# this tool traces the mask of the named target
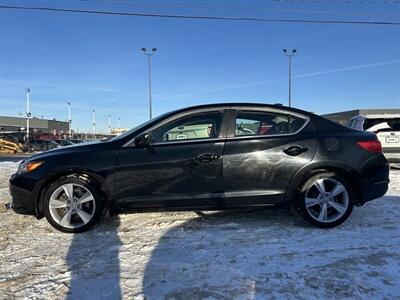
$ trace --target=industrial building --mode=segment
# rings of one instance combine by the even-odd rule
[[[339,112],[321,115],[324,117],[328,119],[338,123],[345,126],[348,126],[350,121],[354,116],[361,115],[385,114],[400,114],[400,109],[354,109],[356,110],[352,110]]]
[[[29,120],[30,131],[34,133],[50,133],[56,135],[60,135],[69,133],[69,123],[64,121],[41,119],[34,117]],[[0,116],[0,133],[5,132],[11,132],[26,131],[27,119],[22,117]]]

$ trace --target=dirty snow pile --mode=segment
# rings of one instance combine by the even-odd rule
[[[38,220],[30,216],[17,215],[10,211],[0,210],[0,298],[61,299],[119,299],[282,299],[330,299],[392,299],[400,297],[400,171],[392,170],[391,175],[391,186],[386,196],[355,209],[350,219],[338,228],[324,230],[311,227],[284,211],[276,210],[237,212],[208,212],[200,216],[191,212],[147,213],[124,215],[105,220],[90,232],[75,235],[63,234],[51,228],[44,219]],[[10,201],[6,180],[17,167],[16,163],[0,163],[0,205]]]

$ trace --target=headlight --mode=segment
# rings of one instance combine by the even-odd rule
[[[22,174],[30,172],[36,169],[44,163],[43,161],[36,161],[32,162],[22,162],[19,166],[18,170],[18,174]]]

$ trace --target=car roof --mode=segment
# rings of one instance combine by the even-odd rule
[[[309,117],[316,116],[315,114],[299,109],[282,105],[283,104],[269,104],[265,103],[245,102],[227,102],[223,103],[203,104],[200,105],[192,106],[171,111],[166,115],[170,115],[178,113],[200,109],[224,108],[228,109],[232,107],[239,107],[268,109],[268,108],[277,110],[281,110],[305,115]]]
[[[249,102],[230,102],[226,103],[207,104],[195,106],[188,107],[183,109],[174,111],[169,114],[170,115],[177,113],[188,111],[189,112],[193,110],[199,109],[226,108],[238,108],[243,107],[247,108],[270,109],[278,110],[295,113],[308,117],[318,123],[318,130],[328,132],[351,131],[351,129],[347,127],[327,119],[311,112],[299,109],[278,104],[255,103]]]

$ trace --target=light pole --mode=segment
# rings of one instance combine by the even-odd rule
[[[94,139],[96,138],[96,134],[95,123],[95,109],[93,109],[92,112],[92,127]]]
[[[148,52],[147,48],[141,48],[141,52],[142,50],[144,54],[147,55],[148,59],[148,79],[149,97],[149,116],[151,120],[152,118],[152,103],[151,86],[151,56],[153,56],[157,50],[157,48],[152,48],[150,52],[150,49]]]
[[[297,49],[283,49],[283,51],[288,58],[289,60],[289,73],[288,86],[289,84],[288,90],[289,88],[288,95],[288,106],[291,107],[291,62],[292,58],[297,51]]]
[[[121,130],[121,126],[120,117],[118,117],[118,135],[119,135]]]
[[[27,119],[26,124],[26,142],[30,141],[29,140],[29,122],[31,114],[30,111],[30,89],[28,88],[25,89],[26,93],[26,113]]]
[[[69,138],[71,138],[71,126],[72,122],[71,117],[71,102],[66,102],[66,103],[68,107],[68,115],[69,131]]]
[[[111,132],[111,116],[112,115],[108,114],[108,136]]]

